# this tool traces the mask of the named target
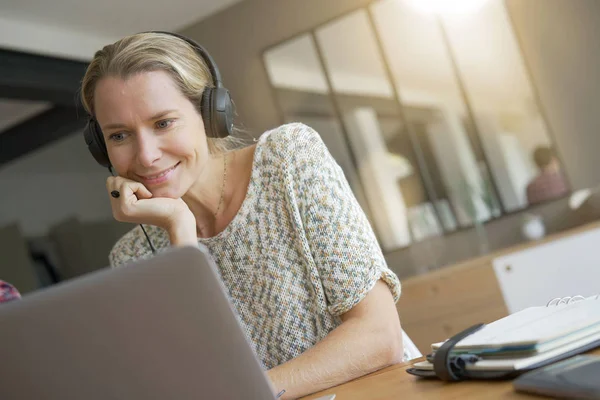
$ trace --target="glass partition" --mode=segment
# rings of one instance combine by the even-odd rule
[[[344,171],[356,196],[369,218],[384,250],[390,251],[424,239],[476,225],[535,204],[568,194],[568,185],[553,147],[548,128],[539,107],[502,0],[479,1],[477,6],[455,12],[453,7],[436,10],[433,5],[446,2],[429,2],[426,8],[420,0],[381,0],[342,16],[267,50],[264,55],[265,65],[284,121],[302,121],[317,130]]]
[[[486,160],[473,138],[473,132],[468,108],[461,93],[460,87],[436,17],[420,12],[405,1],[387,0],[374,3],[370,7],[392,75],[409,123],[413,125],[417,135],[419,145],[426,156],[425,161],[434,183],[437,197],[441,198],[449,216],[453,210],[460,226],[468,226],[500,215],[501,209],[493,186],[488,178]]]
[[[340,110],[341,117],[348,133],[348,138],[357,161],[357,168],[370,203],[379,204],[372,211],[373,219],[382,239],[384,250],[410,245],[411,241],[442,233],[442,227],[436,215],[436,210],[422,179],[419,163],[407,131],[407,127],[395,98],[392,83],[388,77],[378,43],[366,10],[360,10],[328,23],[316,30],[315,34],[324,62],[326,70],[331,79],[332,89]]]
[[[310,126],[318,132],[331,153],[342,169],[359,203],[367,215],[371,219],[370,209],[354,164],[352,155],[341,124],[335,111],[326,75],[324,73],[312,35],[305,34],[283,43],[265,52],[264,59],[266,68],[285,122],[302,122]]]

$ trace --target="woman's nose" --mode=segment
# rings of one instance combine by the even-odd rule
[[[151,132],[139,132],[138,137],[137,143],[138,143],[137,155],[138,161],[142,166],[147,167],[151,167],[156,161],[160,159],[162,152],[160,146],[160,142],[156,136]]]

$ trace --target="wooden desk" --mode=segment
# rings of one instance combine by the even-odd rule
[[[467,381],[456,383],[444,383],[437,380],[423,379],[410,375],[405,371],[413,362],[396,365],[355,380],[334,388],[326,390],[304,398],[305,399],[314,399],[329,394],[336,394],[336,400],[380,400],[405,398],[410,399],[426,399],[433,398],[438,399],[479,398],[493,399],[495,398],[534,399],[539,397],[521,394],[514,391],[511,380],[499,381]],[[587,354],[600,355],[600,348]],[[413,361],[422,361],[422,358]]]

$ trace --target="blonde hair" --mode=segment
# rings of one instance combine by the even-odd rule
[[[209,69],[206,63],[191,44],[177,37],[168,34],[148,32],[126,37],[97,51],[87,69],[81,84],[81,98],[84,108],[90,115],[94,116],[94,99],[96,86],[100,80],[106,77],[117,77],[125,80],[139,73],[154,71],[164,71],[169,74],[183,95],[195,106],[201,116],[201,108],[202,92],[208,87],[214,87],[214,83]],[[220,139],[207,137],[210,153],[218,153],[242,146],[243,141],[231,134],[229,137]]]

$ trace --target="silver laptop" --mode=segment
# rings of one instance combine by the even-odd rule
[[[21,300],[0,305],[0,399],[11,399],[92,400],[121,399],[133,400],[152,399],[274,399],[273,390],[237,320],[217,273],[216,266],[205,249],[188,247],[168,250],[151,259],[113,270],[106,269],[26,296]]]

